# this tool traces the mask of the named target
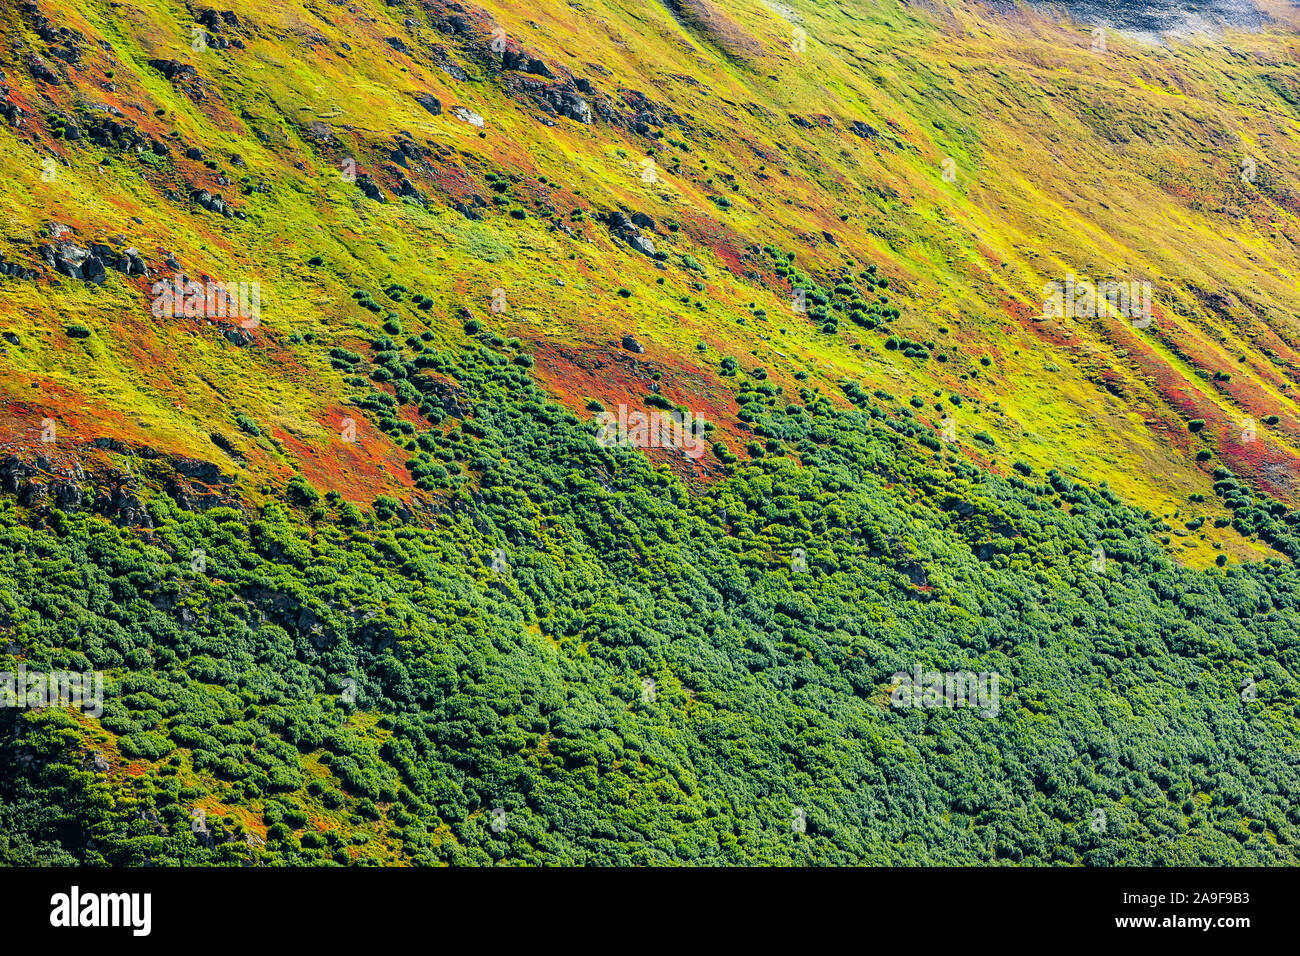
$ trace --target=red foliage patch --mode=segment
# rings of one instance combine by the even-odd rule
[[[654,393],[650,385],[658,385],[660,395],[675,406],[686,407],[696,419],[714,423],[715,429],[708,443],[721,442],[735,450],[750,439],[749,429],[736,416],[737,408],[729,390],[710,372],[653,349],[655,356],[633,354],[614,345],[561,345],[546,341],[534,342],[536,380],[560,403],[585,420],[596,414],[585,406],[593,398],[615,415],[620,404],[633,411],[648,411],[646,396]],[[667,462],[676,474],[689,480],[709,481],[722,476],[721,464],[709,448],[695,461],[675,449],[646,449],[646,453],[654,462]],[[661,376],[657,383],[653,377],[656,372]]]

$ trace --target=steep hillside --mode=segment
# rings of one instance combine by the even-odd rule
[[[11,669],[104,671],[104,712],[0,709],[0,861],[352,862],[1296,862],[1296,702],[1300,412],[1300,18],[1290,4],[1261,3],[1257,29],[1151,39],[1011,4],[712,0],[490,4],[411,2],[160,3],[39,0],[0,8],[0,626]],[[898,672],[999,674],[997,714],[892,707]],[[672,447],[608,430],[634,413],[706,423]]]

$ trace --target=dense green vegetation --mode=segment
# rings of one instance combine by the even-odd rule
[[[844,386],[856,409],[840,410],[815,388],[793,395],[738,369],[738,393],[760,446],[718,483],[693,490],[633,449],[599,447],[592,426],[544,399],[510,344],[486,332],[465,354],[377,340],[374,366],[404,384],[417,364],[455,380],[463,398],[436,409],[418,379],[407,396],[437,426],[407,435],[389,402],[357,393],[372,420],[411,444],[413,474],[440,497],[436,515],[414,515],[388,497],[366,513],[295,478],[284,499],[246,517],[229,507],[191,514],[160,492],[146,502],[153,528],[130,531],[86,514],[32,513],[7,499],[0,513],[0,631],[11,643],[0,669],[104,670],[108,692],[100,722],[66,710],[0,710],[0,863],[327,863],[331,862],[504,863],[1297,863],[1296,668],[1300,663],[1300,572],[1282,561],[1194,572],[1169,560],[1156,541],[1160,520],[1056,473],[998,478],[951,456],[909,407]],[[891,674],[914,668],[1000,673],[1000,714],[890,707]],[[1245,528],[1293,543],[1296,515],[1258,503],[1224,474],[1219,481]],[[110,773],[96,772],[91,751],[107,755]]]

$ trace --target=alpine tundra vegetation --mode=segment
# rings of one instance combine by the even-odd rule
[[[8,0],[0,5],[0,688],[0,865],[1038,864],[1297,865],[1300,777],[1300,9],[1288,2],[1031,5],[970,0],[193,0]]]

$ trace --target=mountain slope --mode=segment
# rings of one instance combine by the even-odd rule
[[[1297,253],[1300,90],[1294,13],[1277,6],[1260,30],[1153,45],[1030,10],[965,4],[568,4],[105,4],[23,3],[5,7],[0,109],[2,528],[0,619],[16,667],[105,671],[105,714],[4,710],[3,858],[10,861],[585,862],[1294,862],[1295,659]],[[999,713],[891,707],[891,685],[913,668],[1001,675]],[[630,409],[704,419],[700,457],[671,448],[605,447],[591,418]],[[1050,283],[1150,283],[1151,321],[1101,310],[1049,314]],[[228,290],[168,305],[179,274]]]

